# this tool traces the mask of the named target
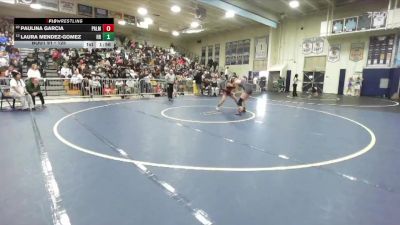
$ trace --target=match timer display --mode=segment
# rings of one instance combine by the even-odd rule
[[[114,48],[115,33],[114,32],[114,18],[14,18],[14,33],[15,47],[20,48]]]

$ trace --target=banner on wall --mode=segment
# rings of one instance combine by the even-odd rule
[[[41,4],[42,8],[45,9],[46,9],[54,11],[58,11],[59,9],[59,1],[57,0],[38,0],[37,3]]]
[[[386,25],[387,12],[374,12],[372,18],[372,28],[376,29],[380,28],[384,28]]]
[[[335,34],[343,32],[344,24],[344,20],[342,19],[338,19],[340,20],[334,20],[332,24],[332,33]]]
[[[369,30],[371,28],[372,14],[373,13],[364,13],[363,15],[359,16],[357,26],[357,30]]]
[[[302,51],[304,55],[310,54],[311,53],[313,48],[312,39],[305,39],[303,42],[302,47]]]
[[[94,7],[81,4],[78,4],[77,9],[78,7],[78,15],[86,16],[89,17],[93,17],[93,8]]]
[[[135,26],[136,24],[136,17],[134,16],[128,15],[124,15],[124,20],[128,23],[126,24],[133,25]]]
[[[74,0],[59,0],[59,10],[60,12],[72,14],[76,14],[77,8]]]
[[[352,32],[356,31],[357,27],[357,25],[358,17],[349,17],[351,18],[347,18],[345,19],[344,30],[346,32]]]
[[[95,8],[94,11],[95,18],[108,18],[108,10],[100,8]]]
[[[315,54],[321,54],[323,52],[324,46],[324,39],[322,38],[316,38],[313,40],[312,51]]]
[[[259,37],[261,38],[256,38],[255,49],[255,58],[256,60],[260,59],[264,59],[267,58],[268,46],[268,37]]]
[[[335,63],[333,62],[338,62],[340,60],[340,56],[341,46],[340,44],[332,44],[330,47],[328,54],[328,56],[327,60],[330,62]]]
[[[381,29],[386,27],[388,12],[386,11],[383,11],[379,12],[368,12],[361,14],[363,15],[348,17],[349,18],[338,19],[332,20],[332,25],[331,34],[338,34],[344,32],[353,32],[362,30]]]
[[[29,5],[37,2],[37,0],[17,0],[17,3],[20,4],[25,4]]]
[[[395,35],[393,34],[389,34],[391,35],[375,36],[370,37],[367,65],[370,66],[389,66],[391,62],[393,53],[394,53],[394,45]]]
[[[109,17],[114,18],[116,22],[117,21],[119,20],[122,19],[122,13],[113,11],[109,11]]]
[[[364,43],[352,43],[351,45],[349,59],[352,61],[357,62],[362,60],[363,59],[364,47]]]

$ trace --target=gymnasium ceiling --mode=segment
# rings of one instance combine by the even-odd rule
[[[179,31],[189,27],[191,22],[195,20],[196,10],[199,7],[206,9],[206,15],[205,19],[201,21],[202,26],[207,29],[202,34],[217,32],[221,32],[238,28],[242,28],[246,26],[258,24],[257,22],[237,16],[231,19],[224,19],[225,12],[221,10],[208,5],[198,3],[196,0],[116,0],[112,1],[108,0],[79,0],[79,2],[98,7],[102,7],[114,11],[121,12],[138,17],[137,8],[144,7],[148,9],[148,16],[154,20],[154,25],[149,27],[150,30],[159,32],[158,29],[160,27],[169,31],[175,30]],[[172,5],[178,5],[182,8],[180,14],[175,14],[169,10]]]
[[[206,9],[206,18],[200,21],[206,30],[202,33],[189,35],[195,37],[211,34],[217,32],[222,32],[234,29],[249,27],[260,23],[254,21],[237,15],[233,18],[228,19],[224,17],[226,11],[203,3],[198,0],[102,0],[77,0],[80,2],[86,4],[105,8],[110,10],[117,11],[136,16],[138,7],[145,7],[149,10],[149,15],[156,22],[150,30],[159,32],[158,26],[170,31],[175,30],[182,30],[189,27],[190,23],[195,20],[196,10],[199,7]],[[334,4],[337,7],[358,3],[380,1],[389,1],[387,0],[299,0],[300,4],[300,8],[294,9],[289,7],[289,0],[222,0],[222,2],[225,2],[249,12],[277,22],[283,18],[295,18],[299,16],[326,11],[329,6]],[[170,11],[171,5],[178,5],[183,9],[179,14],[175,14]],[[205,0],[211,2],[220,0]]]
[[[120,30],[127,31],[132,30],[138,32],[145,32],[149,34],[161,36],[171,37],[171,31],[174,30],[180,31],[189,27],[191,22],[196,20],[196,9],[203,8],[207,11],[204,19],[201,19],[201,23],[205,31],[197,34],[185,34],[180,36],[187,38],[196,38],[218,32],[222,32],[235,29],[247,28],[261,23],[237,15],[233,18],[225,18],[225,10],[200,2],[202,0],[100,0],[78,0],[76,2],[127,14],[138,17],[137,7],[146,7],[148,10],[148,16],[154,20],[154,24],[147,30],[131,26],[119,27]],[[278,22],[281,18],[294,18],[309,14],[325,12],[328,7],[333,4],[337,7],[353,4],[368,3],[379,1],[383,1],[388,2],[388,0],[300,0],[300,7],[296,9],[290,8],[288,4],[289,0],[223,0],[222,2],[227,3],[253,14]],[[70,16],[70,14],[60,14],[56,12],[47,11],[39,14],[37,12],[25,7],[14,5],[1,4],[0,15],[35,17],[55,17]],[[170,11],[171,5],[179,5],[182,9],[179,14],[175,14]],[[169,32],[162,32],[158,29],[161,28]],[[204,0],[210,2],[221,0]]]
[[[334,5],[338,7],[344,6],[352,4],[369,3],[378,2],[376,1],[388,2],[388,0],[299,0],[300,5],[297,9],[293,9],[289,7],[290,0],[228,0],[224,0],[227,2],[254,13],[262,16],[267,17],[271,14],[278,16],[282,19],[282,16],[292,18],[309,14],[316,13],[323,11],[326,11],[329,6]]]

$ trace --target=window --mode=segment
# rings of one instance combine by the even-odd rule
[[[215,48],[214,61],[218,63],[219,65],[220,51],[220,44],[215,44]]]
[[[208,54],[207,61],[210,61],[208,60],[213,59],[213,46],[211,45],[209,46],[208,47]]]
[[[247,40],[243,40],[231,42],[227,42],[226,44],[226,48],[225,53],[226,51],[226,59],[225,64],[228,65],[236,65],[249,64],[250,46],[250,39],[245,39]]]
[[[206,47],[202,47],[201,54],[201,59],[200,63],[201,65],[205,65],[206,55]]]

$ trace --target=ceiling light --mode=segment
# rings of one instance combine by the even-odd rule
[[[293,0],[289,2],[289,5],[291,8],[295,8],[299,7],[300,4],[299,1],[295,0]]]
[[[235,12],[233,11],[226,11],[225,16],[227,18],[233,18],[235,16]]]
[[[139,7],[137,11],[140,15],[145,16],[143,15],[147,15],[148,12],[146,8],[140,7]]]
[[[35,4],[31,4],[30,7],[34,9],[41,9],[42,7],[42,5],[40,4],[33,3]]]
[[[190,26],[192,28],[196,28],[200,26],[199,22],[195,21],[193,21]]]
[[[174,36],[179,36],[179,32],[177,31],[173,31],[172,34]]]
[[[199,33],[205,30],[201,28],[199,29],[187,29],[181,32],[184,33],[190,34],[195,33]]]
[[[118,23],[119,24],[124,26],[125,24],[126,26],[126,21],[124,20],[119,20]]]
[[[175,13],[179,13],[181,10],[181,8],[179,6],[175,5],[171,7],[171,11]]]
[[[152,19],[148,17],[146,17],[145,19],[144,17],[144,22],[148,24],[149,25],[153,24],[153,19]]]
[[[169,32],[169,30],[167,28],[159,27],[159,31],[162,32]]]

